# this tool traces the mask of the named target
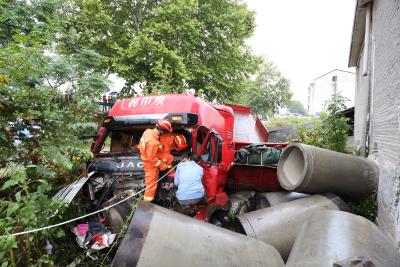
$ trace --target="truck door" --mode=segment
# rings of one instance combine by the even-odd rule
[[[204,168],[203,184],[205,188],[206,193],[209,200],[214,200],[219,193],[223,192],[223,184],[220,183],[226,179],[220,179],[225,175],[221,171],[219,164],[221,161],[221,156],[222,138],[215,132],[211,130],[204,126],[198,126],[193,133],[193,137],[192,150],[194,154],[198,154],[201,159],[200,165]],[[225,203],[221,204],[224,205]]]

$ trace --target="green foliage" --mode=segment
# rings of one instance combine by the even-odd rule
[[[346,144],[349,130],[349,126],[347,123],[348,119],[342,116],[340,112],[346,108],[345,103],[347,99],[339,95],[334,95],[331,100],[327,102],[326,113],[320,114],[321,122],[316,124],[313,128],[308,129],[302,128],[297,129],[300,137],[299,141],[303,143],[308,144],[319,147],[340,152],[346,153]]]
[[[17,0],[0,0],[0,46],[4,46],[17,40],[25,37],[29,35],[30,38],[29,43],[35,43],[39,41],[44,42],[48,41],[49,33],[50,35],[54,25],[52,20],[56,6],[56,0],[33,0],[27,5],[27,1]]]
[[[58,13],[61,1],[39,0],[35,1],[0,1],[2,11],[0,17],[2,27],[6,27],[7,31],[1,31],[0,60],[0,236],[48,225],[63,219],[64,207],[51,200],[52,195],[62,186],[81,175],[84,164],[93,155],[88,151],[86,142],[77,139],[76,136],[95,128],[87,122],[93,121],[96,110],[95,101],[107,87],[104,81],[104,75],[97,71],[102,60],[98,54],[91,50],[81,48],[67,55],[62,55],[57,49],[59,30],[61,29],[62,15]],[[3,266],[19,266],[54,265],[54,255],[47,255],[44,249],[47,240],[54,242],[64,237],[63,229],[57,228],[38,233],[2,239],[0,243],[0,258]],[[56,210],[60,211],[57,216],[52,216]]]
[[[296,113],[304,115],[306,114],[306,111],[303,105],[300,101],[296,100],[291,100],[288,106],[289,112],[294,113]]]
[[[253,83],[247,83],[249,76],[254,73],[260,62],[245,44],[245,40],[252,35],[254,27],[254,15],[240,1],[222,0],[218,1],[168,0],[162,1],[98,0],[0,0],[0,235],[6,235],[55,223],[85,212],[85,207],[81,205],[67,208],[50,200],[56,191],[81,175],[85,162],[92,157],[87,143],[76,138],[80,134],[94,131],[95,124],[96,100],[107,88],[105,81],[106,73],[115,72],[127,81],[123,94],[134,95],[134,85],[140,85],[146,93],[179,92],[188,88],[200,89],[205,97],[213,101],[221,101],[234,98],[242,89],[250,86],[273,93],[288,87],[288,82],[271,66],[266,66]],[[65,265],[80,253],[72,237],[64,232],[62,227],[33,234],[2,238],[0,245],[0,258],[2,266],[20,266]],[[54,245],[56,251],[49,256],[44,249],[47,239]],[[279,94],[271,102],[283,105],[287,94],[283,98]],[[276,105],[272,105],[271,110],[275,110]]]
[[[40,227],[47,224],[52,221],[48,219],[60,206],[58,203],[51,201],[47,194],[51,189],[51,180],[56,178],[51,173],[47,172],[39,166],[33,165],[29,165],[25,167],[18,167],[13,164],[9,164],[0,170],[0,182],[2,185],[0,189],[0,214],[2,214],[0,221],[0,227],[2,235],[34,228]],[[56,234],[64,233],[61,229],[56,229],[32,235],[6,238],[6,242],[0,242],[0,256],[3,265],[7,260],[7,257],[12,265],[25,265],[43,263],[52,263],[51,259],[42,251],[45,245],[45,240]],[[38,173],[42,174],[39,177]]]
[[[260,69],[256,74],[254,81],[249,81],[238,99],[239,99],[238,103],[244,105],[251,107],[253,111],[260,115],[272,115],[276,113],[279,107],[284,107],[288,105],[292,95],[289,88],[290,84],[289,80],[284,77],[273,63],[267,61],[262,64]]]
[[[63,12],[69,15],[64,25],[69,31],[61,36],[64,42],[63,50],[70,53],[80,46],[87,47],[102,54],[102,69],[116,73],[127,81],[122,92],[124,96],[131,96],[137,93],[133,85],[140,85],[144,93],[181,92],[185,89],[194,88],[201,91],[208,100],[221,101],[232,99],[247,83],[247,79],[256,69],[258,62],[244,41],[253,34],[254,26],[254,14],[247,9],[246,5],[237,1],[223,0],[216,1],[178,0],[167,0],[163,1],[149,0],[145,1],[113,0],[98,1],[94,0],[75,0],[63,5]]]
[[[358,215],[362,216],[368,219],[373,222],[375,222],[376,217],[378,208],[377,203],[377,194],[375,193],[366,199],[358,202],[352,203],[351,204],[353,212]]]

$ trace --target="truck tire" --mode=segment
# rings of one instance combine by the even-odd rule
[[[253,191],[240,191],[234,193],[230,195],[230,200],[232,204],[229,213],[232,215],[236,216],[236,215],[252,211],[255,209],[255,197],[256,193]]]
[[[124,225],[126,220],[130,214],[132,209],[131,205],[133,201],[126,201],[112,208],[106,212],[106,222],[112,233],[119,233],[122,229]]]

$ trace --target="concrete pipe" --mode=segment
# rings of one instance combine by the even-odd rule
[[[256,266],[283,267],[284,263],[280,255],[273,247],[258,240],[215,226],[149,203],[140,202],[131,222],[127,232],[119,248],[113,261],[113,266],[169,266],[174,267],[199,266]]]
[[[241,214],[237,217],[246,235],[262,241],[275,247],[280,253],[284,260],[288,259],[289,254],[303,222],[314,212],[324,210],[348,210],[347,205],[338,197],[332,194],[327,194],[325,195],[316,195],[296,200],[271,207],[247,213]]]
[[[350,258],[364,258],[372,262],[373,266],[386,267],[400,267],[400,255],[393,244],[379,229],[376,225],[364,218],[359,216],[344,212],[336,211],[323,211],[315,213],[304,224],[296,240],[286,266],[289,267],[306,267],[333,266],[333,263],[345,261]],[[334,265],[337,266],[345,266],[343,265]]]
[[[308,197],[311,195],[301,193],[293,192],[289,192],[283,191],[281,192],[276,192],[260,193],[256,195],[256,210],[269,207],[284,203],[298,199]]]
[[[298,143],[291,143],[283,152],[280,159],[277,172],[280,185],[286,190],[304,193],[322,193],[329,192],[334,193],[346,199],[360,200],[372,194],[377,186],[379,171],[377,165],[372,161],[349,155]]]

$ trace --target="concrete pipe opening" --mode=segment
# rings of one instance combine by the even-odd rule
[[[281,164],[278,165],[278,174],[280,182],[282,187],[288,190],[292,190],[298,186],[304,178],[306,171],[306,159],[304,154],[300,147],[296,146],[297,145],[292,145],[285,150],[282,154],[280,161]]]
[[[280,184],[285,190],[311,194],[331,192],[346,199],[361,200],[366,197],[370,196],[377,187],[377,183],[379,171],[377,165],[373,162],[365,159],[350,155],[299,143],[292,143],[282,152],[282,156],[278,163],[277,173]]]

